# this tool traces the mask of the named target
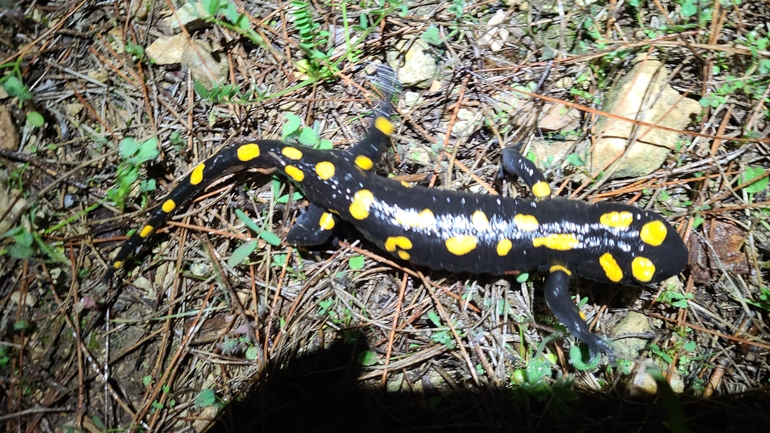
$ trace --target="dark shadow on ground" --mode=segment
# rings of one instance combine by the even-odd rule
[[[364,343],[348,344],[338,341],[329,348],[300,357],[280,368],[276,365],[268,365],[266,374],[249,395],[225,408],[219,422],[211,431],[219,433],[232,432],[474,432],[485,431],[520,432],[668,432],[666,425],[669,420],[666,409],[659,398],[642,402],[626,400],[598,393],[558,391],[513,391],[509,389],[487,389],[471,392],[458,383],[456,392],[446,393],[430,392],[386,393],[380,390],[368,390],[357,379],[362,372],[357,356],[365,347]],[[768,392],[759,391],[748,394],[703,400],[680,397],[679,402],[690,430],[694,432],[738,432],[765,431],[770,423],[770,396]]]

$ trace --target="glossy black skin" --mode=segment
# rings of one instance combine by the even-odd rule
[[[255,140],[232,144],[205,162],[201,181],[193,186],[190,174],[167,196],[176,202],[178,208],[224,174],[254,168],[275,169],[291,178],[285,168],[290,164],[305,174],[303,179],[294,181],[311,204],[289,233],[288,241],[301,245],[319,244],[327,239],[332,231],[318,226],[319,217],[328,210],[352,224],[370,241],[387,251],[386,238],[405,237],[412,243],[407,251],[409,262],[435,269],[499,275],[538,268],[550,274],[545,287],[547,304],[570,332],[588,344],[593,358],[602,352],[611,356],[612,350],[601,338],[590,332],[569,295],[569,278],[572,273],[596,280],[610,282],[598,259],[602,254],[611,253],[624,273],[620,283],[627,284],[639,283],[632,277],[631,264],[637,256],[644,256],[655,264],[655,272],[649,282],[658,282],[682,272],[687,262],[687,249],[675,230],[658,214],[626,205],[610,203],[588,204],[571,200],[544,197],[540,200],[523,200],[420,187],[406,187],[399,182],[382,177],[356,164],[356,156],[366,156],[376,163],[389,145],[389,131],[372,127],[364,139],[348,150],[321,151],[271,140]],[[530,187],[544,178],[532,163],[515,151],[506,148],[504,166],[506,171],[520,176]],[[565,233],[574,235],[579,242],[566,252],[533,245],[533,238]],[[641,241],[639,233],[643,225],[655,219],[667,228],[665,238],[659,246],[653,247]],[[143,245],[147,238],[135,234],[127,241],[114,260],[115,268],[108,271],[107,279],[137,249]],[[412,214],[428,208],[434,215],[433,223],[420,226],[405,224],[395,216],[401,211],[413,210]],[[634,221],[623,230],[599,224],[600,216],[609,212],[631,212]],[[456,236],[474,236],[478,242],[472,250],[462,255],[452,254],[447,247],[446,240]],[[350,213],[355,194],[363,189],[373,196],[367,217],[355,217]],[[512,221],[519,213],[537,218],[537,230],[521,231]],[[259,145],[259,156],[246,162],[238,160],[238,149],[247,144]],[[157,208],[146,223],[156,229],[162,226],[172,213]],[[333,164],[336,174],[325,181],[316,175],[316,165],[321,161]],[[474,226],[473,214],[479,210],[487,216],[489,226],[481,230]],[[501,239],[509,239],[513,247],[502,257],[495,248]],[[384,101],[376,111],[378,117],[387,118],[392,107]],[[287,158],[283,153],[288,147],[301,151],[301,158]],[[385,91],[386,102],[397,86],[392,81]]]

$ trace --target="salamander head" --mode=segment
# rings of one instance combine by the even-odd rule
[[[600,223],[594,227],[605,232],[604,238],[608,240],[591,249],[593,253],[580,258],[580,267],[574,270],[583,276],[601,281],[606,281],[627,284],[660,282],[678,274],[686,267],[688,259],[688,251],[682,239],[673,227],[659,215],[653,212],[639,210],[629,206],[616,205],[612,206],[600,206],[600,213],[596,215]]]

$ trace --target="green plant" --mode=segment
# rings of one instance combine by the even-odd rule
[[[232,84],[213,84],[211,89],[208,89],[205,84],[198,81],[193,81],[193,87],[196,93],[202,98],[207,99],[215,103],[225,102],[227,103],[250,99],[254,96],[254,92],[244,95],[236,85]]]
[[[452,350],[456,347],[454,338],[448,327],[444,327],[439,316],[436,312],[431,310],[427,314],[429,319],[433,324],[438,329],[433,332],[431,336],[431,340],[437,343],[442,344],[448,349]]]
[[[30,259],[34,254],[36,247],[48,260],[66,264],[70,263],[59,248],[47,244],[37,232],[30,231],[20,226],[16,226],[0,236],[0,240],[10,237],[14,240],[13,244],[0,251],[0,256],[7,254],[12,257],[19,259]]]
[[[252,42],[257,45],[264,45],[264,41],[258,33],[252,29],[247,15],[239,12],[235,3],[225,0],[201,0],[201,4],[206,15],[199,17],[213,22],[234,31],[235,31]],[[219,19],[224,17],[227,21]],[[197,7],[192,9],[197,11]]]
[[[21,70],[20,66],[23,58],[22,56],[18,56],[17,61],[0,65],[0,69],[11,69],[11,73],[0,78],[0,84],[11,97],[18,98],[20,102],[31,100],[33,96],[26,85],[23,82]]]
[[[327,30],[322,30],[320,24],[316,23],[312,11],[312,6],[309,1],[291,0],[291,14],[294,18],[294,25],[298,31],[300,37],[299,48],[305,53],[306,57],[302,63],[297,63],[303,72],[312,78],[318,79],[327,78],[337,72],[336,68],[331,65],[329,59],[333,51],[324,52],[325,47],[328,43],[328,39],[330,34]]]
[[[157,158],[159,154],[158,139],[154,137],[141,142],[132,137],[127,137],[120,142],[119,147],[120,155],[123,160],[119,166],[116,175],[116,185],[107,192],[107,196],[118,207],[122,210],[125,206],[125,200],[134,184],[139,177],[139,167],[145,162]],[[143,193],[151,190],[149,183],[145,183],[142,187]],[[147,198],[145,194],[142,198],[143,205],[147,203]]]
[[[256,233],[258,237],[263,239],[266,242],[274,246],[278,246],[281,244],[281,240],[278,236],[266,229],[260,227],[240,209],[235,209],[236,216],[249,228]],[[234,250],[227,262],[228,266],[234,267],[245,261],[248,257],[258,246],[258,239],[251,239],[242,244]]]
[[[667,285],[666,289],[661,293],[658,299],[661,302],[674,307],[682,309],[688,308],[688,301],[694,299],[694,295],[691,293],[679,293],[674,287],[670,287]]]
[[[770,290],[766,287],[762,286],[760,289],[760,293],[757,301],[752,300],[744,299],[745,302],[756,307],[763,309],[766,311],[770,311]]]
[[[762,178],[759,178],[767,173],[762,167],[748,166],[743,172],[740,177],[740,183],[743,184],[749,182],[753,182],[744,188],[744,190],[748,195],[748,202],[753,203],[755,194],[766,190],[770,183],[770,179],[766,176]],[[758,178],[760,180],[753,180]]]
[[[285,121],[282,126],[282,140],[297,140],[300,144],[317,149],[324,150],[331,150],[334,144],[329,140],[321,138],[319,134],[314,128],[301,126],[302,121],[296,114],[290,113],[284,113]]]

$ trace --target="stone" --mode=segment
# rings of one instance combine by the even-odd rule
[[[659,61],[648,59],[639,63],[608,92],[603,111],[626,118],[639,120],[679,130],[685,128],[693,116],[701,113],[701,105],[696,101],[681,97],[680,93],[665,84],[668,73]],[[655,171],[661,166],[679,139],[678,133],[645,127],[637,127],[634,123],[603,117],[596,124],[597,137],[589,160],[589,173],[595,175],[603,169],[610,179],[645,176]]]
[[[434,58],[430,53],[429,45],[421,39],[417,38],[410,38],[399,41],[396,45],[396,49],[387,52],[387,62],[394,70],[398,71],[398,78],[404,87],[415,87],[425,89],[431,86],[434,78],[437,74],[438,66]]]

